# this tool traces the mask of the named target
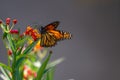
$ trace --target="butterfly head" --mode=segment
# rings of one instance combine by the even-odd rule
[[[45,30],[43,26],[42,25],[39,29],[40,33],[44,33],[45,31]]]

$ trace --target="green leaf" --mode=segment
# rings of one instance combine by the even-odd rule
[[[11,49],[13,53],[14,55],[15,53],[15,47],[16,49],[14,42],[13,42],[11,34],[8,33],[7,35],[7,39],[11,48]]]
[[[39,40],[39,39],[36,41],[31,43],[23,52],[23,54],[28,54],[30,51],[31,53],[31,51]]]
[[[23,65],[22,68],[20,71],[20,80],[23,80],[23,74],[24,70],[23,69]]]
[[[31,58],[36,58],[34,55],[30,54],[22,54],[18,56],[17,55],[17,59],[26,58],[33,59]]]
[[[27,43],[28,37],[26,37],[20,40],[18,40],[17,44],[16,42],[16,47],[19,48],[19,47],[24,45],[25,43],[26,41]]]
[[[48,64],[46,68],[54,67],[55,66],[59,64],[64,61],[65,58],[60,58],[58,59],[53,61]]]
[[[54,67],[64,61],[64,58],[60,58],[58,59],[53,61],[49,63],[44,71],[44,74],[48,72]]]
[[[5,31],[3,34],[3,39],[5,39],[7,35],[7,33]]]
[[[34,42],[29,45],[23,52],[24,56],[25,56],[30,53],[36,44],[39,40],[38,40]],[[22,62],[23,62],[26,57],[22,57],[18,59],[16,63],[16,66],[19,67]]]
[[[2,72],[5,76],[7,79],[8,80],[12,80],[9,74],[6,70],[7,69],[5,69],[2,67],[0,67],[0,68]]]
[[[15,77],[16,75],[16,80],[24,80],[22,79],[23,77],[21,79],[21,70],[20,72],[19,67],[17,71],[16,69],[16,73]]]
[[[15,70],[12,75],[14,78],[14,80],[23,80],[21,78],[21,74],[19,68],[17,67],[16,66]]]
[[[54,77],[55,67],[51,67],[53,68],[51,70],[47,72],[47,78],[46,76],[47,79],[45,80],[54,80]]]
[[[2,63],[0,63],[0,66],[3,67],[9,71],[12,72],[12,69],[8,66]]]
[[[16,53],[17,56],[20,55],[23,49],[24,45],[22,47],[21,45],[20,51],[19,49]]]
[[[3,24],[2,23],[1,27],[5,33],[6,29],[7,31],[7,25]]]
[[[47,65],[49,60],[50,60],[51,54],[51,52],[46,59],[42,64],[37,73],[37,76],[35,80],[41,80],[42,77],[45,69]]]

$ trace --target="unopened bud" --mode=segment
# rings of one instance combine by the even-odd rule
[[[15,18],[13,21],[13,24],[16,24],[17,22],[17,20]]]
[[[10,18],[6,18],[6,24],[9,25],[10,23]]]
[[[0,24],[2,24],[2,20],[0,20]]]

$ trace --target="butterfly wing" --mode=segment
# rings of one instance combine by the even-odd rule
[[[71,38],[71,34],[67,32],[61,32],[57,30],[51,30],[49,31],[45,32],[47,33],[42,34],[41,39],[41,46],[46,47],[50,47],[55,46],[58,41],[66,39],[70,39]]]
[[[55,40],[57,40],[54,35],[54,34],[49,31],[54,31],[57,27],[59,25],[59,21],[54,21],[56,22],[53,22],[44,27],[42,27],[41,31],[42,29],[41,34],[41,44],[40,45],[44,47],[50,47],[55,45],[57,41]]]
[[[42,31],[40,32],[42,32],[41,35],[41,44],[40,45],[44,47],[51,47],[56,45],[57,41],[63,40],[66,39],[70,39],[71,38],[71,34],[67,32],[59,31],[61,30],[56,30],[57,26],[59,25],[59,21],[56,21],[52,23],[47,25],[48,26],[43,27]]]
[[[46,31],[49,30],[55,30],[58,26],[60,22],[58,21],[54,21],[56,22],[53,22],[44,27],[44,28]]]
[[[56,38],[53,36],[54,35],[48,32],[47,32],[41,35],[41,46],[44,47],[51,47],[55,45],[57,41],[56,42]]]

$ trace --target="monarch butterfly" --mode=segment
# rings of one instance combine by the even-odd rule
[[[71,38],[71,34],[69,32],[59,31],[61,30],[56,30],[57,26],[58,28],[59,22],[60,21],[56,21],[54,22],[53,22],[49,24],[44,27],[41,27],[40,31],[41,35],[41,39],[40,46],[45,47],[50,47],[55,46],[58,41],[66,39],[70,39]]]

